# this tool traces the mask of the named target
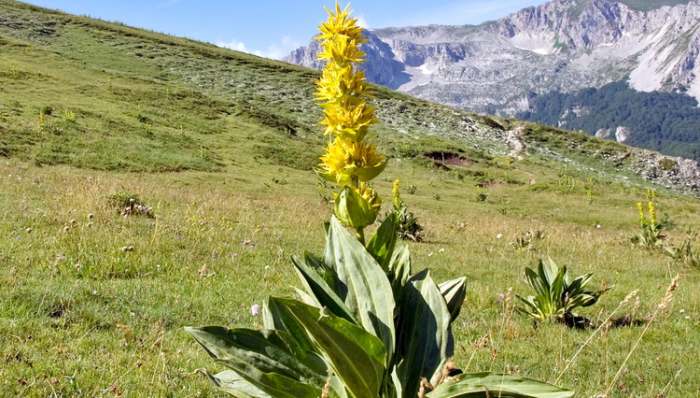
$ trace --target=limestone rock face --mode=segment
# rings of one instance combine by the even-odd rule
[[[527,8],[499,20],[476,26],[430,26],[377,29],[366,32],[369,42],[364,45],[368,60],[363,66],[370,81],[426,99],[480,112],[512,115],[528,108],[528,100],[532,95],[556,90],[568,92],[627,79],[631,87],[639,91],[666,91],[683,92],[700,99],[700,28],[700,0],[680,1],[668,0],[669,5],[643,10],[627,4],[627,0],[555,0],[540,6]],[[286,61],[315,68],[322,67],[315,59],[319,49],[315,42],[290,54]]]
[[[624,143],[628,141],[631,135],[631,131],[627,127],[621,126],[619,126],[615,131],[615,137],[616,141],[620,143]]]

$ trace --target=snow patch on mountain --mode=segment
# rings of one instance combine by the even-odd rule
[[[430,100],[482,112],[512,115],[527,109],[527,97],[552,91],[571,92],[591,87],[598,88],[613,82],[627,80],[631,87],[640,91],[666,91],[686,93],[700,99],[700,61],[700,0],[643,11],[627,6],[625,0],[554,0],[537,7],[529,7],[502,19],[477,26],[432,26],[376,29],[367,32],[369,42],[363,46],[368,57],[363,67],[371,81]],[[313,67],[321,66],[314,59],[318,52],[318,45],[310,45],[291,54],[287,61]]]
[[[516,48],[533,52],[540,55],[550,55],[556,53],[556,36],[550,32],[538,32],[534,33],[528,32],[519,32],[510,38],[510,41]]]

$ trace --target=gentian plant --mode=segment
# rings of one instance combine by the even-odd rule
[[[309,253],[291,260],[302,284],[296,299],[270,297],[262,306],[263,330],[206,327],[186,329],[226,371],[208,375],[216,385],[234,396],[242,398],[362,398],[535,397],[548,398],[571,397],[573,393],[554,386],[521,377],[486,373],[464,374],[451,363],[455,343],[452,333],[452,324],[458,316],[466,294],[465,277],[437,284],[428,270],[414,273],[407,247],[398,243],[396,215],[388,215],[370,239],[365,239],[366,228],[375,223],[382,202],[370,183],[385,168],[386,160],[366,138],[370,127],[376,122],[374,110],[367,102],[367,85],[364,74],[356,67],[365,57],[359,46],[365,42],[362,30],[347,10],[337,5],[321,28],[319,39],[323,48],[319,57],[327,63],[318,84],[317,97],[324,111],[323,125],[330,141],[318,172],[338,185],[334,203],[334,213],[326,227],[326,249],[321,257]]]

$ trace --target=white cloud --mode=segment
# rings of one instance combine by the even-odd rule
[[[359,26],[364,29],[369,29],[370,27],[370,26],[367,20],[363,15],[358,15],[360,16],[356,16],[357,21]]]
[[[284,36],[277,42],[273,43],[262,49],[254,49],[250,48],[243,42],[234,39],[227,41],[217,41],[214,45],[234,50],[248,53],[272,59],[281,59],[289,54],[293,50],[303,45],[289,36]]]
[[[216,46],[226,48],[233,50],[244,52],[249,52],[245,44],[245,43],[239,41],[233,40],[229,41],[217,41],[215,44]]]

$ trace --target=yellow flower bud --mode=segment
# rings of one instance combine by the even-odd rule
[[[352,228],[361,229],[375,222],[381,207],[381,200],[374,190],[366,184],[361,184],[360,188],[357,189],[349,187],[345,187],[337,196],[335,200],[334,212],[337,218],[345,225]]]

